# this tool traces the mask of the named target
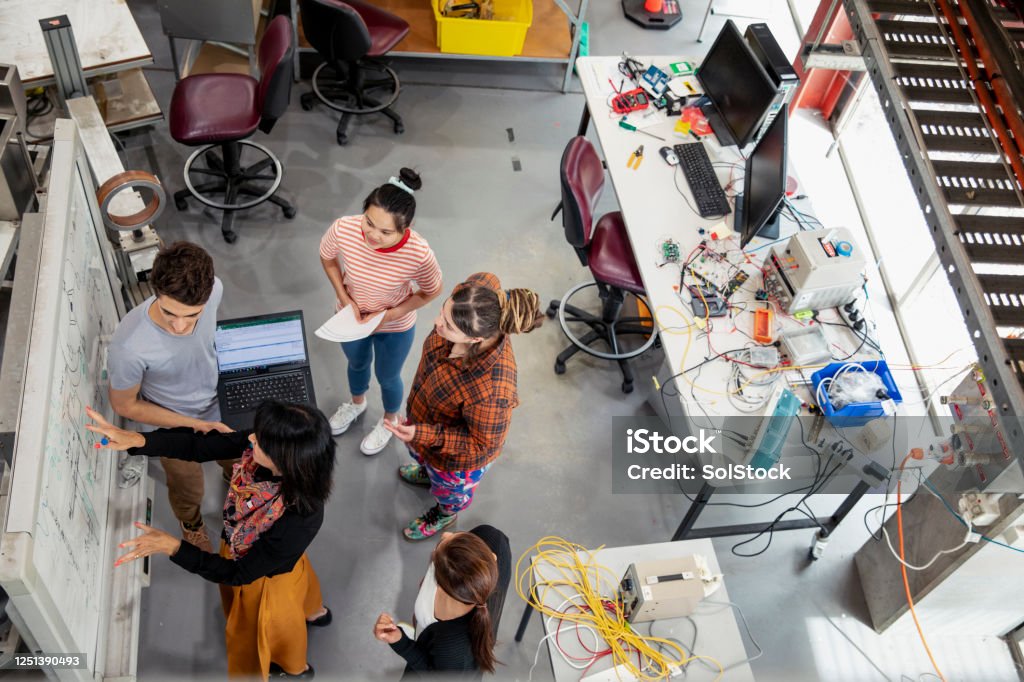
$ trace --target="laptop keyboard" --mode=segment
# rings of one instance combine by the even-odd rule
[[[290,373],[269,375],[234,381],[225,384],[224,389],[225,399],[228,411],[235,412],[256,409],[262,401],[271,398],[288,402],[305,403],[309,402],[305,379],[303,371]]]

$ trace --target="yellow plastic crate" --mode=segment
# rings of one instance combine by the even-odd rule
[[[490,20],[444,17],[441,12],[446,0],[431,0],[437,26],[437,44],[441,52],[449,53],[497,56],[514,56],[521,53],[527,32],[533,21],[532,0],[493,0],[494,18]]]

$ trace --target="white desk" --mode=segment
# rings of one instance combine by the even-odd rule
[[[78,47],[83,71],[87,78],[120,71],[153,63],[152,55],[127,5],[125,0],[4,0],[0,5],[0,63],[17,64],[22,83],[26,86],[45,85],[54,83],[54,74],[39,24],[40,19],[62,15],[68,15]]]
[[[654,308],[661,327],[672,326],[685,327],[694,321],[687,293],[681,298],[673,289],[680,281],[680,269],[674,265],[657,266],[663,261],[658,247],[668,236],[679,244],[683,259],[704,239],[710,240],[711,227],[720,220],[703,219],[686,204],[696,205],[681,169],[669,167],[657,152],[660,147],[696,142],[692,137],[680,138],[673,133],[674,120],[661,113],[633,112],[628,119],[639,127],[668,141],[663,142],[638,132],[627,131],[617,124],[621,116],[612,113],[607,103],[612,92],[611,78],[621,57],[609,57],[581,57],[576,64],[595,132],[602,148],[611,181],[626,227],[649,302]],[[751,340],[735,331],[732,319],[712,318],[712,330],[707,339],[697,338],[703,331],[692,326],[692,335],[661,332],[662,347],[672,375],[694,366],[715,354],[744,347]],[[721,426],[721,418],[739,413],[724,394],[730,372],[730,363],[724,359],[702,366],[692,397],[690,384],[682,379],[677,381],[683,413],[704,427]],[[761,286],[760,264],[770,251],[769,247],[752,252],[754,262],[740,265],[751,278],[730,299],[731,304],[746,304],[751,311],[758,307],[753,293]],[[743,175],[743,161],[735,147],[720,147],[711,135],[703,141],[713,162],[741,164],[740,168],[715,166],[723,185]],[[825,326],[826,337],[849,353],[856,349],[860,342],[848,330]],[[627,159],[642,143],[645,157],[638,171],[626,167]],[[747,334],[752,334],[753,314],[737,314],[734,325]],[[668,63],[683,60],[679,57],[638,57],[641,62],[667,68]],[[782,219],[782,237],[798,232],[796,223]],[[796,323],[776,317],[776,336],[781,329],[796,328]],[[772,240],[756,238],[747,247],[748,252]],[[739,249],[739,236],[730,238],[728,249]],[[711,242],[720,253],[724,249],[719,242]],[[811,213],[806,204],[798,204],[804,212]],[[732,253],[736,263],[740,262],[740,253]],[[724,219],[731,226],[734,213]],[[707,235],[699,235],[700,228],[707,230]],[[874,356],[863,352],[857,358]],[[736,191],[742,190],[742,182],[737,183]],[[795,175],[791,163],[788,174]]]
[[[109,132],[116,132],[154,123],[162,119],[162,112],[140,67],[154,63],[152,55],[125,0],[1,0],[0,5],[0,63],[16,64],[23,87],[27,88],[55,84],[54,72],[39,23],[41,19],[63,15],[68,15],[78,50],[82,68]]]
[[[658,247],[668,237],[678,243],[684,260],[720,220],[704,220],[691,207],[696,205],[681,169],[668,166],[658,153],[659,147],[696,142],[692,137],[681,138],[672,133],[676,118],[654,110],[629,114],[630,123],[667,141],[623,129],[607,102],[622,80],[618,73],[619,56],[605,57],[581,57],[576,68],[585,94],[587,110],[602,151],[646,293],[657,318],[666,365],[659,375],[663,383],[672,376],[701,365],[699,373],[690,371],[673,382],[679,397],[666,399],[663,408],[659,394],[646,377],[639,377],[640,385],[650,387],[652,405],[664,416],[684,416],[690,430],[724,428],[726,418],[742,414],[726,395],[732,369],[727,359],[705,360],[750,345],[752,332],[753,314],[741,312],[733,317],[712,318],[712,331],[705,337],[695,323],[687,293],[679,296],[680,268],[672,265],[658,266],[664,261]],[[730,304],[756,309],[755,292],[763,283],[759,267],[772,247],[758,249],[772,240],[755,237],[745,249],[754,262],[742,262],[738,234],[727,245],[710,241],[716,252],[727,252],[751,278],[730,299]],[[706,483],[673,539],[757,533],[756,524],[692,530],[697,517],[714,490],[713,483]],[[850,330],[826,325],[823,330],[828,341],[848,355],[860,346],[860,340]],[[712,135],[703,140],[712,162],[744,164],[735,147],[720,147]],[[860,482],[833,516],[819,521],[832,530],[870,486]],[[890,362],[906,362],[905,349],[897,337],[887,336],[880,340]],[[871,257],[866,271],[872,301],[888,300]],[[888,329],[897,328],[890,309],[873,304],[874,320]],[[914,401],[917,388],[908,372],[896,378],[906,401]],[[645,65],[653,64],[666,70],[669,63],[685,60],[682,56],[635,57]],[[811,519],[793,519],[775,525],[776,530],[816,527]],[[743,175],[743,169],[715,166],[723,185]],[[796,321],[776,315],[775,335],[798,327]],[[637,171],[627,167],[628,158],[642,144],[645,158]],[[781,236],[786,237],[800,230],[793,221],[782,219]],[[877,358],[865,345],[850,361]],[[725,439],[723,446],[737,450],[728,454],[731,460],[745,448]],[[920,403],[915,408],[900,407],[900,414],[924,414]],[[777,386],[798,378],[794,373],[783,372]],[[839,320],[834,311],[822,311],[822,320]],[[797,389],[798,395],[808,401],[813,389]],[[765,414],[763,407],[745,413],[756,417]],[[579,134],[589,126],[585,111]],[[803,213],[813,213],[806,204],[796,204]],[[665,327],[689,328],[691,333],[674,331]],[[787,169],[789,176],[796,176],[791,159]],[[860,249],[869,249],[865,240],[858,240]],[[803,462],[810,466],[814,459],[804,456]],[[731,228],[733,213],[725,219]],[[716,463],[724,463],[719,452]]]
[[[713,657],[727,669],[722,679],[733,681],[754,680],[749,663],[736,664],[749,658],[733,608],[727,605],[709,603],[730,601],[724,580],[722,585],[690,616],[698,628],[697,639],[692,651],[686,651],[687,655],[699,655]],[[710,539],[684,541],[603,549],[593,552],[593,561],[608,568],[616,581],[623,575],[629,564],[640,561],[668,559],[698,554],[706,557],[712,573],[721,572]],[[693,626],[682,618],[653,621],[653,633],[659,637],[680,639],[686,647],[693,639]],[[547,640],[555,682],[581,679],[581,671],[575,670],[553,649],[552,639]],[[689,682],[698,682],[717,679],[719,673],[704,666],[697,660],[689,664],[685,679]],[[578,642],[571,627],[560,640],[560,645],[571,656],[586,658],[587,653]],[[611,668],[610,656],[596,662],[587,674],[594,674]],[[560,597],[552,590],[546,594],[544,605],[553,609],[559,606]],[[549,564],[539,563],[534,569],[533,580],[537,582],[547,577],[544,570]],[[516,639],[520,640],[533,608],[526,607]],[[647,634],[649,623],[640,623],[634,628],[642,634]],[[605,596],[614,597],[613,587],[605,582],[603,592],[610,592]],[[546,636],[549,618],[542,616]],[[583,638],[590,646],[590,640],[583,634]],[[552,621],[552,626],[557,628],[557,621]]]

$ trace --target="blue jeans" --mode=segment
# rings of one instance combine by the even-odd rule
[[[396,413],[400,410],[404,393],[404,388],[401,376],[401,369],[411,349],[415,333],[414,327],[402,332],[391,332],[377,333],[360,340],[340,344],[348,360],[347,372],[350,391],[353,396],[363,395],[368,391],[371,374],[371,364],[382,391],[384,410],[389,413]]]

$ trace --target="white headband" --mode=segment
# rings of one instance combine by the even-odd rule
[[[398,177],[393,176],[389,178],[388,183],[393,185],[403,190],[411,195],[414,195],[414,190],[408,186]]]

